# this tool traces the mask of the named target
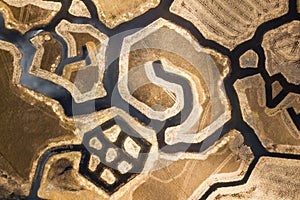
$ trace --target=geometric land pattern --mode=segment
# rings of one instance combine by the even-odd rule
[[[273,159],[278,171],[282,170],[278,160],[290,160],[292,166],[299,171],[300,145],[299,30],[300,16],[296,1],[244,1],[240,6],[238,2],[165,0],[119,6],[115,14],[108,1],[67,1],[57,2],[36,0],[20,2],[10,1],[0,1],[0,50],[8,52],[13,56],[13,72],[10,79],[13,85],[33,98],[50,106],[62,123],[73,124],[76,140],[50,143],[47,147],[36,153],[29,176],[30,188],[25,194],[29,199],[47,198],[47,182],[57,162],[64,158],[74,163],[69,168],[76,180],[86,185],[85,191],[95,192],[104,199],[120,198],[131,190],[130,199],[140,199],[142,193],[146,199],[157,198],[156,194],[146,193],[152,190],[157,193],[165,190],[168,199],[224,199],[229,198],[227,188],[245,185],[253,185],[253,179],[259,179],[257,169],[263,169]],[[148,169],[154,169],[153,160],[159,162],[157,157],[167,162],[173,161],[177,164],[185,160],[202,162],[208,165],[214,162],[214,156],[222,153],[222,146],[232,153],[216,166],[216,171],[211,173],[200,182],[190,183],[191,188],[173,197],[174,187],[167,188],[170,180],[178,177],[173,175],[167,178],[155,171],[148,174]],[[233,155],[242,161],[234,172],[225,169]],[[141,91],[132,89],[140,84],[138,77],[148,77],[147,87],[141,87]],[[149,101],[142,92],[155,96],[159,94],[164,100]],[[245,196],[245,186],[241,190],[241,198],[255,193],[256,189],[248,188]],[[182,56],[190,65],[175,66],[184,63],[170,53]],[[205,67],[197,66],[198,57],[207,62]],[[212,67],[212,63],[216,64],[218,73],[204,69]],[[189,164],[185,163],[182,170],[179,174],[189,170]],[[204,112],[210,113],[210,120],[205,121]],[[154,103],[163,104],[164,108],[156,108]],[[154,184],[167,185],[161,190]],[[39,17],[32,13],[42,10]],[[172,165],[168,165],[168,170],[177,169]],[[148,48],[150,52],[142,52],[141,48]],[[210,81],[217,84],[212,90]],[[148,181],[155,183],[147,188]],[[162,49],[166,51],[157,53],[156,49]],[[292,198],[297,200],[297,192]],[[128,69],[134,69],[132,75]],[[166,101],[173,105],[164,105]],[[190,57],[183,52],[191,53]],[[208,77],[211,72],[214,78]]]

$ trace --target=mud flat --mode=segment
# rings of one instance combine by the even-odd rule
[[[125,1],[121,0],[112,1],[108,0],[92,0],[95,5],[97,8],[99,18],[107,27],[112,28],[113,28],[120,24],[130,20],[146,12],[150,9],[156,7],[160,2],[160,0],[152,0],[148,1],[140,0]]]

